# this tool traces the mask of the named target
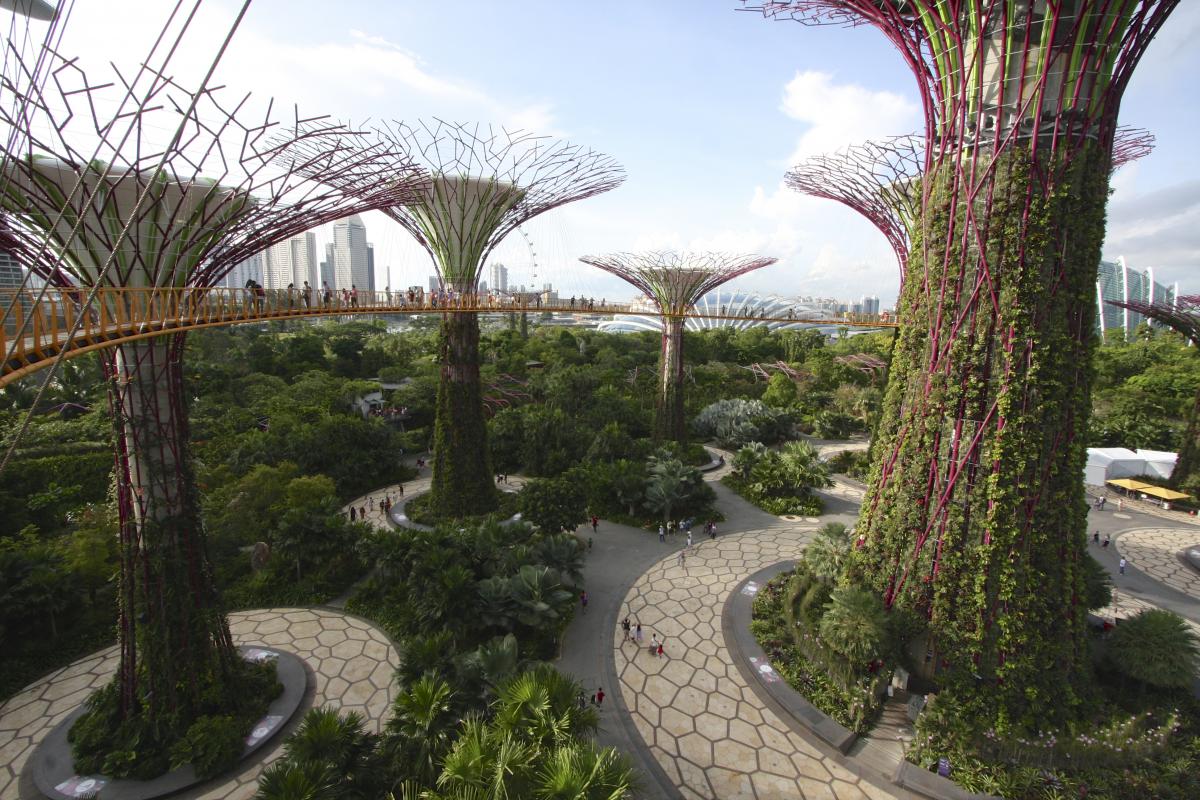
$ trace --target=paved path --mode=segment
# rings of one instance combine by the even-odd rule
[[[1200,573],[1181,561],[1176,555],[1183,549],[1200,544],[1200,532],[1193,529],[1177,529],[1156,527],[1131,530],[1121,533],[1116,542],[1118,551],[1134,567],[1156,580],[1195,599],[1200,601]]]
[[[230,613],[228,618],[235,645],[262,644],[292,652],[305,662],[313,678],[303,708],[329,705],[343,711],[357,711],[365,717],[368,730],[379,731],[389,712],[393,697],[392,678],[399,659],[388,637],[369,622],[331,609],[280,608]],[[28,776],[21,780],[18,792],[18,777],[37,743],[93,691],[110,681],[117,670],[118,654],[115,645],[49,674],[0,705],[0,800],[40,797]],[[256,790],[258,777],[263,768],[282,753],[280,734],[237,773],[177,796],[196,800],[243,799],[252,797]]]

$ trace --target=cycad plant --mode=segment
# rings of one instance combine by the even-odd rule
[[[1186,688],[1190,686],[1200,672],[1200,640],[1182,617],[1172,612],[1159,609],[1148,609],[1117,625],[1108,642],[1107,655],[1112,664],[1122,674],[1150,686]]]
[[[453,710],[454,692],[446,681],[434,676],[425,676],[397,696],[393,703],[393,716],[386,725],[383,749],[388,761],[394,765],[403,765],[406,778],[413,778],[425,785],[432,785],[437,777],[441,760],[450,749],[459,720]]]
[[[832,592],[829,607],[821,619],[819,630],[822,638],[829,647],[855,665],[860,665],[879,657],[885,650],[887,642],[887,624],[886,613],[879,598],[867,590],[857,587],[841,587]]]
[[[851,535],[846,525],[839,523],[825,523],[817,532],[813,540],[804,551],[803,560],[813,574],[825,581],[833,581],[840,575],[845,559],[851,548]]]

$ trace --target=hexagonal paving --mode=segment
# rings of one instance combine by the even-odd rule
[[[642,623],[647,643],[654,633],[664,640],[664,658],[653,657],[646,647],[624,642],[620,630],[613,634],[614,659],[623,698],[637,729],[653,756],[685,798],[772,800],[776,798],[833,798],[837,800],[889,798],[894,795],[846,770],[801,737],[764,705],[729,661],[719,619],[728,595],[745,577],[771,564],[798,558],[816,525],[750,531],[698,542],[681,568],[673,553],[644,573],[625,597],[621,612]]]
[[[229,622],[235,645],[264,644],[291,652],[305,660],[314,674],[314,706],[330,705],[344,711],[356,711],[363,715],[370,730],[379,731],[390,709],[393,694],[392,675],[398,663],[397,653],[385,635],[369,622],[329,609],[282,608],[230,613]],[[0,799],[18,798],[17,779],[35,745],[94,690],[108,682],[116,671],[118,658],[115,646],[84,658],[39,680],[0,706]],[[233,777],[199,795],[204,800],[249,798],[255,793],[259,772],[280,754],[279,740],[267,746],[265,756]]]
[[[1119,534],[1116,543],[1118,550],[1136,569],[1165,584],[1196,599],[1200,599],[1200,575],[1177,558],[1177,552],[1200,543],[1200,532],[1183,529],[1148,528],[1128,531]]]

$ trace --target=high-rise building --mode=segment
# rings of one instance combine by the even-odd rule
[[[299,289],[306,280],[312,285],[317,285],[319,270],[315,233],[306,232],[289,238],[269,248],[264,266],[262,285],[267,289],[285,289],[290,283]]]
[[[24,279],[25,271],[14,256],[6,250],[0,249],[0,311],[6,311],[12,303],[12,297],[7,290],[15,290],[21,287]],[[27,292],[20,297],[20,306],[24,315],[28,315],[32,307],[31,294]],[[18,327],[14,316],[9,315],[5,317],[5,331],[11,335],[15,334]],[[38,288],[31,282],[26,288],[31,289]]]
[[[376,291],[376,279],[374,255],[374,249],[373,244],[367,242],[367,289],[372,292]]]
[[[1173,304],[1178,294],[1178,285],[1165,286],[1154,281],[1153,267],[1143,271],[1129,267],[1123,257],[1119,257],[1114,261],[1102,260],[1099,265],[1097,285],[1098,310],[1097,317],[1097,330],[1103,336],[1110,330],[1119,328],[1123,330],[1128,338],[1146,318],[1135,312],[1110,305],[1109,301]]]
[[[861,309],[861,313],[867,315],[875,315],[879,314],[880,306],[880,299],[876,296],[863,296],[860,302]]]
[[[491,279],[490,284],[493,290],[499,292],[504,292],[508,291],[508,269],[501,263],[495,263],[491,265]]]
[[[266,252],[260,252],[237,264],[229,271],[221,282],[222,286],[228,288],[244,288],[248,280],[252,280],[260,284],[264,284],[264,268],[266,260]]]
[[[327,243],[325,249],[325,260],[321,262],[320,269],[320,280],[323,286],[327,285],[332,289],[335,285],[334,252],[334,247],[332,243]]]
[[[369,286],[368,263],[368,249],[365,228],[359,216],[355,215],[335,223],[333,229],[333,259],[335,283],[334,288],[341,289],[349,289],[353,287],[364,290]]]
[[[436,274],[428,276],[428,287],[430,292],[438,292],[441,288],[441,282],[440,277]]]

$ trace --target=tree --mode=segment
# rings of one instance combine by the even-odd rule
[[[820,635],[832,649],[855,664],[863,664],[879,657],[887,647],[887,618],[881,600],[866,589],[855,587],[842,587],[832,591],[830,605],[822,617],[819,625]]]
[[[781,372],[777,372],[770,377],[767,387],[762,396],[762,401],[767,405],[775,408],[784,409],[788,408],[795,404],[798,394],[796,383],[788,376]]]
[[[1112,603],[1112,584],[1111,577],[1106,568],[1094,557],[1087,552],[1084,556],[1084,599],[1088,610],[1094,610],[1102,608]]]
[[[813,540],[804,551],[803,560],[813,574],[825,581],[834,581],[840,576],[847,555],[850,551],[852,542],[847,526],[840,523],[827,523],[819,528]]]
[[[454,692],[449,684],[438,676],[426,675],[397,695],[392,705],[392,717],[386,725],[383,745],[391,763],[404,765],[406,776],[414,778],[425,785],[432,785],[437,778],[441,761],[453,743],[452,735],[457,727],[459,720],[453,710]]]
[[[528,481],[519,495],[519,506],[524,518],[547,533],[557,533],[563,530],[572,530],[586,520],[584,491],[579,484],[560,478],[545,478]]]
[[[743,481],[748,480],[753,469],[768,452],[766,446],[759,442],[750,442],[742,447],[735,453],[732,464],[734,469]]]
[[[1200,640],[1182,617],[1172,612],[1159,609],[1148,609],[1122,622],[1112,632],[1106,650],[1109,659],[1119,672],[1142,683],[1154,686],[1186,688],[1191,686],[1200,671]]]
[[[520,567],[518,573],[510,578],[510,588],[517,619],[521,624],[539,630],[553,628],[574,606],[574,594],[564,589],[557,573],[548,567],[527,564]]]
[[[673,509],[685,498],[688,492],[688,473],[691,469],[674,458],[656,462],[651,468],[648,482],[645,489],[645,503],[650,510],[660,514],[664,524],[671,522]]]
[[[615,422],[608,423],[598,431],[586,453],[585,460],[590,463],[604,462],[608,463],[633,456],[636,450],[634,441],[619,423]]]

